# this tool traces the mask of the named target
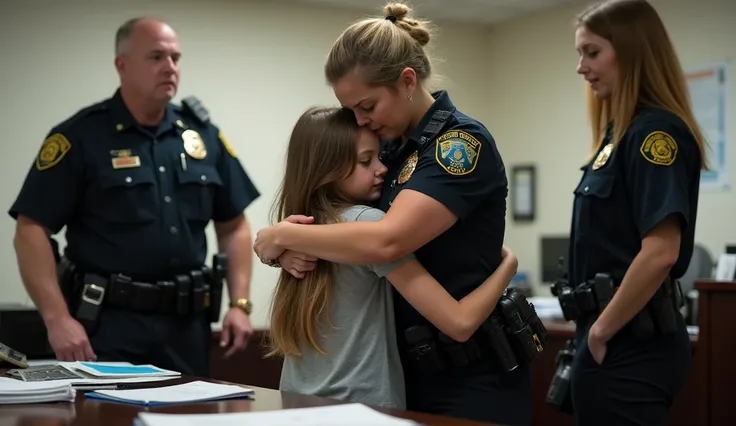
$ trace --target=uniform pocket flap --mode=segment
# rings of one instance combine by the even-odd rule
[[[610,174],[601,174],[589,172],[588,175],[583,178],[575,191],[576,194],[584,196],[591,196],[599,198],[606,198],[610,196],[615,182],[615,176]]]
[[[98,177],[100,187],[104,188],[125,187],[132,187],[140,185],[151,185],[155,183],[155,176],[152,169],[144,167],[138,167],[140,168],[123,169],[117,170],[113,169],[99,173]]]

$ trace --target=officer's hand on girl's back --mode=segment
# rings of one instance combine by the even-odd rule
[[[83,326],[70,315],[68,315],[57,320],[49,321],[47,325],[48,339],[51,346],[55,353],[56,358],[60,361],[95,361],[97,358],[91,347],[87,334]]]

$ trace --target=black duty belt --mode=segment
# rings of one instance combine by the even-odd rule
[[[522,365],[532,362],[540,355],[546,343],[547,331],[532,304],[528,302],[522,293],[514,288],[509,288],[502,295],[494,311],[471,337],[466,342],[457,342],[429,325],[415,325],[404,330],[400,345],[403,356],[410,361],[411,368],[420,374],[430,375],[449,368],[463,368],[484,361],[496,366],[502,371],[511,371]]]
[[[83,302],[98,306],[102,304],[142,312],[187,315],[204,311],[210,304],[209,284],[205,282],[205,278],[200,270],[186,275],[177,275],[174,279],[169,281],[147,282],[137,281],[121,274],[114,274],[108,278],[104,276],[95,274],[85,274],[79,278],[83,280],[81,298]]]

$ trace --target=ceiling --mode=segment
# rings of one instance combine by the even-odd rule
[[[576,0],[412,0],[408,2],[417,16],[437,21],[444,20],[482,24],[495,24],[535,12],[556,7]],[[301,3],[345,8],[373,14],[381,13],[382,7],[387,2],[380,0],[291,0]]]

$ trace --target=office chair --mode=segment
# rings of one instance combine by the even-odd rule
[[[692,325],[697,324],[697,292],[694,287],[695,282],[699,279],[708,279],[712,278],[714,261],[708,250],[703,246],[699,244],[695,244],[690,262],[687,270],[683,276],[679,280],[686,303],[681,312],[685,318],[687,323]]]

